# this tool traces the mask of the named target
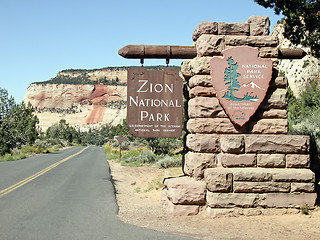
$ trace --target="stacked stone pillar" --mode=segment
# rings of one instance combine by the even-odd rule
[[[187,89],[185,93],[187,100],[186,114],[187,119],[186,128],[187,132],[185,146],[187,152],[184,157],[184,177],[167,179],[164,182],[165,187],[163,191],[163,206],[174,215],[186,215],[197,214],[201,209],[205,209],[209,218],[224,215],[233,216],[267,214],[276,209],[282,212],[298,212],[301,206],[306,205],[312,208],[315,204],[316,198],[314,179],[314,174],[310,169],[310,140],[308,136],[296,135],[288,135],[286,78],[278,75],[277,67],[278,59],[278,41],[276,37],[269,36],[269,17],[250,17],[246,23],[202,22],[193,33],[193,38],[197,51],[197,58],[182,63],[182,72],[187,82]],[[272,80],[264,100],[250,120],[242,127],[233,124],[219,103],[211,80],[209,62],[213,56],[220,56],[223,50],[231,47],[244,45],[259,48],[260,58],[271,58],[274,64]]]

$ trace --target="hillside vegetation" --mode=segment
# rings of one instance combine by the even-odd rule
[[[50,79],[50,80],[39,82],[35,82],[35,84],[72,84],[76,85],[81,84],[96,84],[101,83],[105,85],[121,86],[126,85],[126,82],[121,82],[118,77],[100,77],[94,80],[91,79],[90,74],[99,71],[126,71],[130,68],[135,66],[123,66],[121,67],[109,67],[97,69],[68,69],[60,71],[58,75],[55,77]],[[148,66],[144,67],[150,70],[163,70],[164,66],[157,65],[159,66]],[[178,67],[176,66],[168,66],[171,67]]]
[[[288,120],[289,126],[289,133],[292,134],[309,135],[311,139],[311,168],[317,173],[319,178],[320,172],[320,113],[320,86],[316,81],[307,86],[306,90],[302,92],[301,96],[298,98],[294,97],[292,91],[289,90]]]

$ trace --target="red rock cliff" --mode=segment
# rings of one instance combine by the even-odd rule
[[[91,127],[92,124],[106,124],[104,123],[116,124],[120,123],[122,119],[126,117],[126,112],[125,108],[120,109],[113,107],[112,103],[122,101],[122,105],[124,105],[126,98],[126,86],[109,86],[101,84],[91,85],[54,84],[31,84],[28,88],[23,102],[30,102],[37,110],[37,114],[40,121],[40,127],[44,130],[61,119],[66,119],[70,124],[84,128]]]

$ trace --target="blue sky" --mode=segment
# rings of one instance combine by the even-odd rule
[[[173,45],[193,45],[192,34],[197,25],[202,21],[235,22],[244,22],[252,15],[268,15],[271,21],[271,32],[276,23],[281,17],[274,14],[273,9],[266,9],[257,4],[252,0],[165,0],[156,1],[148,0],[112,0],[9,0],[0,0],[0,87],[8,90],[9,94],[13,96],[17,102],[21,102],[28,86],[33,82],[44,81],[55,77],[58,72],[65,69],[90,69],[111,66],[140,66],[139,60],[125,59],[118,55],[118,50],[128,44]],[[152,65],[165,64],[165,60],[145,60],[145,65]],[[170,64],[180,65],[182,60],[171,60]]]

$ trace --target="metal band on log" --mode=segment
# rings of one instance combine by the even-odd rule
[[[188,59],[192,59],[197,56],[197,52],[196,47],[192,46],[182,46],[160,45],[128,45],[118,50],[118,54],[125,58],[132,59]],[[300,59],[302,58],[307,54],[301,49],[278,48],[278,59]]]

